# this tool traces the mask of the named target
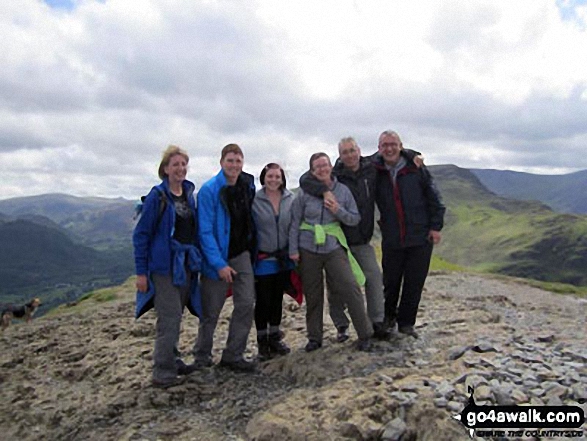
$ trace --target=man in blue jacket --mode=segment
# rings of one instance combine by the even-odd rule
[[[414,327],[421,295],[428,272],[432,253],[433,245],[440,243],[445,207],[431,175],[425,166],[418,168],[402,151],[402,141],[395,131],[384,131],[379,138],[379,151],[373,161],[377,170],[376,191],[376,201],[380,214],[379,223],[382,235],[382,260],[385,301],[385,321],[390,328],[394,328],[397,322],[399,332],[418,338]]]
[[[244,359],[244,353],[254,314],[255,295],[254,280],[251,258],[255,235],[252,214],[252,204],[255,194],[254,177],[242,172],[244,154],[237,144],[229,144],[223,148],[220,161],[221,171],[203,185],[197,196],[200,246],[203,255],[201,285],[202,313],[197,340],[194,349],[195,363],[200,366],[211,366],[214,332],[225,301],[228,288],[232,286],[234,308],[230,322],[227,342],[219,365],[236,371],[251,372],[256,369],[255,364]]]

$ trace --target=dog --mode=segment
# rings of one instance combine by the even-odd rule
[[[2,311],[1,316],[1,324],[2,330],[6,329],[10,324],[13,317],[25,320],[27,323],[31,321],[33,316],[41,304],[41,300],[38,298],[34,298],[29,302],[24,305],[20,306],[9,306]]]

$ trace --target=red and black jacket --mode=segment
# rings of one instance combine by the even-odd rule
[[[443,226],[445,208],[438,190],[428,169],[424,166],[418,169],[411,160],[407,158],[407,165],[398,171],[395,184],[380,155],[375,155],[372,160],[377,171],[375,199],[380,213],[379,225],[382,233],[382,247],[401,248],[425,245],[429,241],[428,236],[430,230],[440,231]]]

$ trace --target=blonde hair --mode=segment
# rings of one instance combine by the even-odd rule
[[[163,180],[167,176],[164,170],[166,166],[168,166],[170,161],[173,156],[178,155],[182,155],[188,164],[189,162],[189,157],[187,152],[178,146],[174,145],[169,145],[163,153],[161,161],[159,166],[158,173],[159,177]]]

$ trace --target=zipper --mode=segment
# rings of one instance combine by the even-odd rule
[[[367,198],[368,201],[370,198],[370,193],[369,189],[368,180],[367,178],[364,179],[365,186]]]

